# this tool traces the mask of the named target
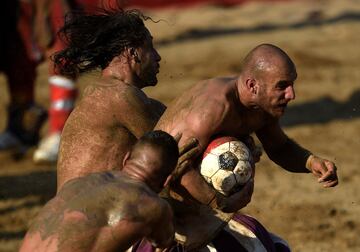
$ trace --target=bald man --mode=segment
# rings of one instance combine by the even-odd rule
[[[288,138],[279,125],[279,119],[284,114],[288,103],[295,99],[294,83],[297,77],[295,65],[286,53],[276,46],[269,44],[261,44],[255,48],[245,57],[240,75],[232,78],[217,78],[201,81],[172,102],[163,115],[155,128],[163,130],[173,135],[182,132],[181,144],[191,138],[196,138],[199,142],[201,149],[205,149],[211,138],[215,135],[228,135],[240,138],[255,133],[270,159],[281,167],[291,172],[307,173],[311,172],[318,177],[318,182],[322,183],[324,187],[332,187],[338,185],[338,179],[335,164],[328,160],[318,157]],[[248,183],[242,191],[231,196],[232,200],[225,198],[208,185],[196,169],[190,169],[182,177],[178,185],[178,191],[189,194],[195,199],[200,202],[228,212],[233,212],[247,205],[251,199],[253,179]]]

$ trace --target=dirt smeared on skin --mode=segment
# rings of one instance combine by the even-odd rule
[[[145,222],[149,217],[143,214],[145,210],[139,210],[144,207],[139,204],[143,197],[156,197],[156,194],[151,191],[142,183],[129,178],[123,177],[115,176],[110,172],[105,173],[95,173],[83,178],[72,180],[65,184],[62,189],[53,200],[48,203],[40,213],[29,230],[29,234],[33,234],[39,232],[43,241],[52,236],[58,237],[58,248],[66,248],[70,243],[72,247],[84,250],[91,247],[100,229],[107,226],[115,226],[121,221],[126,220],[136,222]],[[152,213],[145,213],[148,215]]]
[[[63,183],[73,178],[85,175],[92,172],[120,169],[124,157],[136,140],[146,132],[152,130],[163,111],[162,104],[147,97],[144,92],[136,87],[127,84],[119,80],[113,79],[104,79],[92,86],[72,113],[68,119],[63,131],[61,144],[59,153],[58,170],[58,186],[61,187]],[[155,112],[151,112],[155,106]]]

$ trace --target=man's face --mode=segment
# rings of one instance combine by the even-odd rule
[[[266,72],[260,80],[258,96],[258,106],[271,116],[275,118],[280,118],[284,113],[288,103],[296,98],[295,97],[294,82],[297,78],[297,74],[295,68],[281,67],[283,68],[276,68],[268,70]]]
[[[157,51],[153,46],[152,39],[153,39],[149,31],[147,31],[147,35],[143,46],[136,49],[137,53],[137,59],[138,67],[136,71],[138,76],[145,86],[152,86],[156,85],[158,81],[156,76],[159,72],[160,65],[159,64],[161,58]]]

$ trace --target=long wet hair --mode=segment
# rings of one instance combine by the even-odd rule
[[[90,71],[98,68],[102,69],[106,68],[113,58],[119,55],[127,48],[137,48],[143,45],[146,38],[147,30],[144,24],[144,20],[151,19],[137,10],[125,10],[120,7],[115,6],[101,9],[97,9],[96,14],[82,11],[77,11],[67,14],[64,25],[58,32],[60,39],[65,43],[66,48],[56,53],[52,57],[55,65],[55,69],[59,74],[75,78],[79,73]]]

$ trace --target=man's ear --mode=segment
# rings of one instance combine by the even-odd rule
[[[116,60],[121,63],[131,63],[129,62],[133,61],[133,57],[131,55],[131,48],[125,48],[119,55],[115,56],[114,55],[113,61]]]
[[[123,163],[123,167],[124,167],[126,162],[130,157],[130,152],[128,151],[125,155],[123,161],[122,165]]]
[[[250,93],[254,95],[257,94],[258,90],[258,84],[256,80],[252,78],[247,78],[245,82],[246,86]]]
[[[139,56],[138,57],[138,52],[136,48],[130,47],[132,48],[128,48],[128,52],[130,57],[137,63],[140,63],[141,62]]]

